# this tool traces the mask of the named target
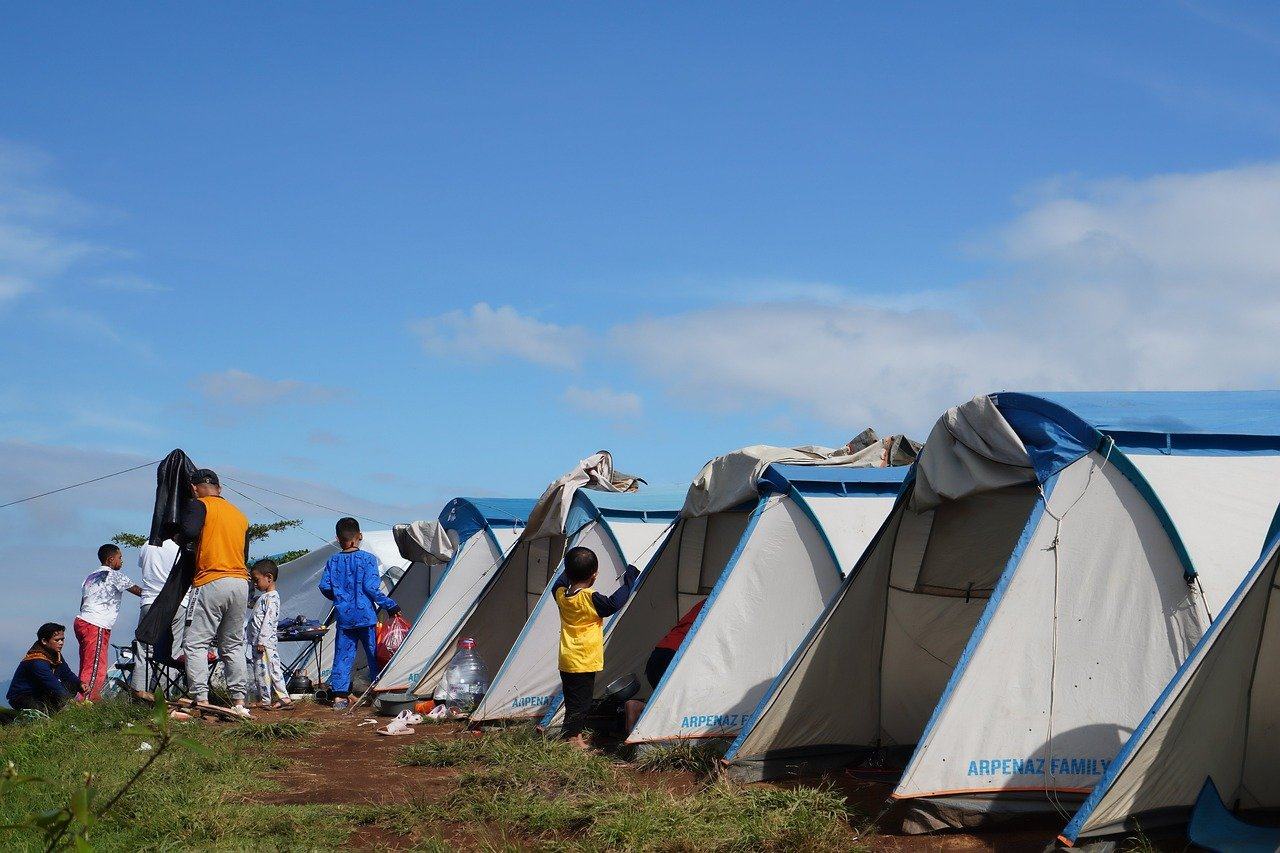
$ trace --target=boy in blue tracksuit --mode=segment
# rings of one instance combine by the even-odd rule
[[[400,611],[397,603],[382,592],[377,560],[372,554],[358,549],[363,537],[358,522],[347,516],[336,523],[336,535],[341,551],[328,559],[319,586],[321,593],[334,602],[336,618],[335,654],[329,683],[335,697],[334,710],[345,710],[358,699],[350,693],[352,668],[355,661],[357,643],[364,648],[371,681],[376,680],[378,671],[375,649],[376,641],[377,608],[381,607],[393,616]]]

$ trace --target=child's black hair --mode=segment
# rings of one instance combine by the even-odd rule
[[[273,581],[277,580],[279,571],[277,563],[273,560],[268,558],[264,558],[256,561],[251,568],[251,572],[271,577]]]
[[[582,546],[578,546],[567,550],[564,559],[566,574],[571,582],[578,583],[590,580],[596,573],[598,569],[598,560],[596,554],[590,549]]]
[[[59,623],[49,622],[41,625],[37,632],[37,639],[41,642],[45,642],[52,638],[57,633],[61,632],[65,633],[65,626]]]
[[[108,559],[115,554],[120,552],[120,548],[116,544],[108,543],[101,546],[96,553],[100,564],[105,565]]]
[[[338,520],[335,526],[336,536],[340,543],[347,543],[353,541],[361,532],[359,523],[355,518],[349,517],[345,517]]]

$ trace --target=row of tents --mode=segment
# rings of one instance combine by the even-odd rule
[[[897,777],[892,800],[908,831],[970,826],[1035,812],[1075,813],[1060,837],[1068,845],[1187,820],[1199,797],[1200,826],[1232,832],[1230,813],[1280,807],[1280,617],[1270,611],[1280,556],[1280,392],[1000,393],[977,397],[944,413],[921,448],[900,436],[879,440],[869,430],[842,449],[750,447],[713,459],[682,493],[658,492],[614,470],[607,452],[585,459],[537,499],[456,498],[434,520],[365,535],[386,570],[384,583],[414,620],[411,632],[372,688],[431,695],[461,636],[471,636],[496,673],[472,724],[533,720],[554,729],[561,713],[556,666],[557,613],[549,591],[566,548],[586,544],[600,556],[599,591],[612,592],[629,563],[643,572],[626,607],[607,621],[604,683],[642,670],[655,644],[695,603],[705,603],[658,686],[641,685],[646,706],[627,741],[641,746],[698,739],[727,744],[723,767],[733,778],[755,780],[847,768]],[[286,566],[284,614],[324,605],[307,599],[327,553],[324,548]],[[323,680],[333,651],[321,645],[314,674]]]

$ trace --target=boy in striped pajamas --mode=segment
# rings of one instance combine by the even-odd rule
[[[256,561],[251,570],[251,580],[260,594],[254,606],[248,629],[247,642],[254,652],[256,684],[263,708],[281,709],[291,707],[292,703],[287,688],[278,649],[278,626],[280,610],[280,597],[275,587],[278,576],[278,565],[269,558]]]

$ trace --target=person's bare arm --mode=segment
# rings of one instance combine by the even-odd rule
[[[141,596],[142,592],[140,585],[135,584],[126,590],[136,596]]]

